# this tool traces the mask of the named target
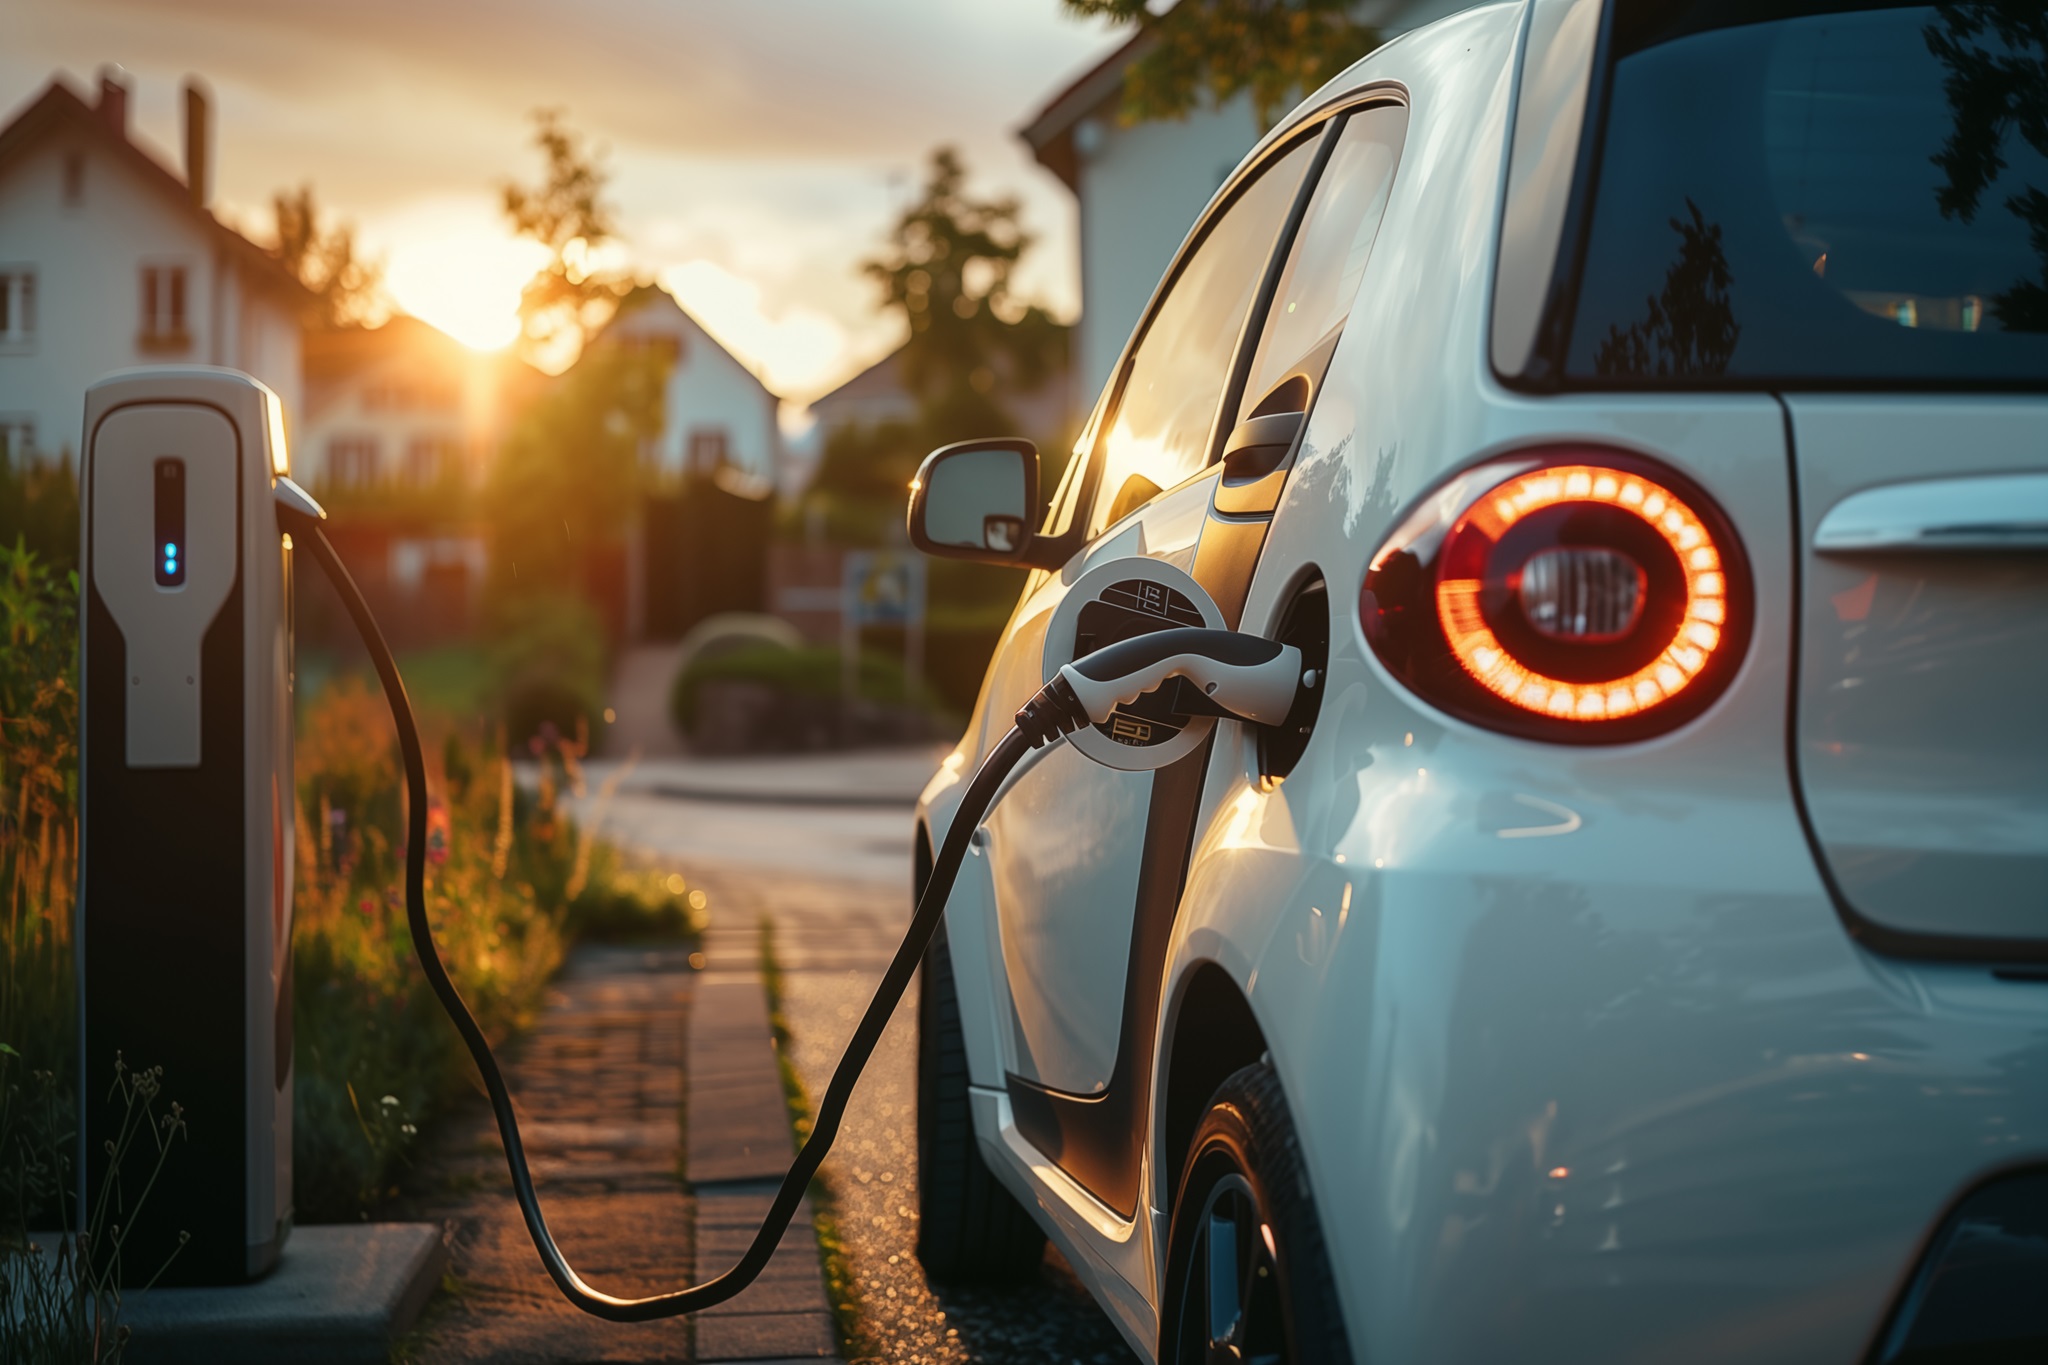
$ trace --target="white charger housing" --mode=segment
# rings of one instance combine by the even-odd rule
[[[146,1280],[189,1232],[161,1283],[231,1283],[259,1276],[275,1263],[291,1226],[292,1137],[293,645],[291,546],[278,529],[271,487],[289,472],[280,399],[248,374],[204,366],[119,371],[86,392],[81,468],[81,839],[78,947],[81,1024],[80,1209],[99,1192],[122,1113],[107,1097],[117,1054],[132,1068],[163,1067],[163,1099],[181,1104],[188,1129],[123,1248],[123,1275]],[[132,1201],[156,1156],[148,1141],[133,1150],[122,1181]]]

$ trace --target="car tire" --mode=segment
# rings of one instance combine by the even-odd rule
[[[1299,1145],[1276,1075],[1268,1061],[1232,1073],[1215,1092],[1189,1146],[1173,1214],[1169,1239],[1168,1301],[1161,1319],[1160,1365],[1202,1365],[1221,1358],[1278,1365],[1347,1365],[1352,1359]]]
[[[987,1167],[976,1140],[971,1114],[966,1053],[947,938],[943,923],[926,950],[921,969],[918,1015],[917,1170],[920,1215],[916,1251],[930,1279],[948,1283],[1018,1283],[1034,1278],[1043,1260],[1045,1234]]]

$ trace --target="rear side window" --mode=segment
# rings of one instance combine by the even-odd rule
[[[1396,103],[1368,107],[1347,117],[1290,250],[1265,322],[1237,415],[1240,422],[1296,365],[1334,340],[1354,303],[1377,230],[1385,211],[1407,123],[1407,108]]]
[[[1611,77],[1590,220],[1565,355],[1566,378],[1579,386],[1832,385],[1877,382],[2035,385],[2048,379],[2048,27],[2036,6],[2002,3],[1851,9],[1824,0],[1767,7],[1780,18],[1745,23],[1766,6],[1619,0],[1610,37]]]
[[[1208,462],[1210,429],[1228,378],[1230,364],[1244,321],[1315,150],[1312,137],[1268,164],[1211,226],[1168,288],[1134,352],[1119,404],[1102,442],[1103,472],[1090,534],[1118,520],[1159,493],[1202,469]]]

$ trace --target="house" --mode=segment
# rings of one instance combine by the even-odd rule
[[[304,338],[304,401],[294,458],[297,481],[317,493],[339,494],[393,488],[427,489],[447,485],[470,487],[479,482],[510,424],[544,383],[544,376],[508,352],[480,354],[419,319],[398,313],[380,327],[309,331]]]
[[[783,461],[778,416],[781,401],[742,363],[722,347],[664,288],[642,284],[624,298],[617,313],[591,344],[598,346],[653,346],[668,355],[669,371],[664,393],[665,429],[644,453],[644,461],[657,483],[678,484],[692,477],[709,477],[740,497],[763,498],[776,491]]]
[[[395,641],[403,647],[465,636],[476,629],[489,554],[474,499],[511,423],[546,383],[545,377],[508,352],[480,354],[419,319],[399,313],[377,328],[311,329],[304,336],[304,405],[294,443],[294,477],[338,513],[328,531]],[[307,635],[318,642],[348,629],[335,612],[327,609],[307,622]]]
[[[914,420],[918,410],[917,400],[904,383],[901,371],[902,348],[898,348],[808,405],[817,431],[828,438],[833,431],[854,427],[869,427]]]
[[[677,639],[700,620],[723,611],[761,611],[765,598],[766,559],[776,493],[789,472],[777,422],[781,400],[722,346],[665,289],[643,284],[625,297],[616,315],[590,343],[591,347],[653,348],[667,360],[662,432],[647,444],[641,456],[648,486],[638,524],[628,528],[622,586],[623,632],[630,639]]]
[[[903,380],[901,347],[809,405],[820,436],[828,441],[833,432],[849,427],[911,421],[917,416],[919,403]],[[1020,435],[1043,441],[1063,440],[1071,430],[1075,412],[1073,371],[1065,366],[1030,391],[1018,391],[998,381],[998,398],[1017,426],[1016,431],[988,435]]]
[[[1205,107],[1182,119],[1125,123],[1120,112],[1125,70],[1144,55],[1154,38],[1142,29],[1056,94],[1017,132],[1038,160],[1074,193],[1078,206],[1082,313],[1076,332],[1077,394],[1084,411],[1105,384],[1134,326],[1197,215],[1263,133],[1248,93],[1240,93],[1219,107]],[[1362,0],[1351,12],[1389,38],[1466,7],[1470,0]]]
[[[275,257],[216,219],[208,208],[211,147],[209,98],[195,80],[184,85],[184,173],[174,171],[131,137],[127,117],[129,89],[120,68],[103,69],[97,100],[90,104],[60,75],[0,130],[0,455],[76,458],[85,389],[108,371],[146,364],[199,363],[231,366],[252,374],[280,394],[289,421],[300,411],[300,318],[311,297]]]

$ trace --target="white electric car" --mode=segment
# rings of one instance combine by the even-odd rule
[[[1049,1234],[1140,1354],[1164,1361],[1876,1363],[2048,1359],[2048,84],[2048,26],[2037,3],[1880,4],[1877,0],[1534,0],[1471,10],[1390,42],[1298,108],[1246,158],[1187,236],[1045,508],[1028,443],[984,441],[935,453],[912,497],[911,534],[929,550],[1032,569],[965,736],[917,807],[925,868],[975,766],[1062,662],[1163,625],[1226,626],[1299,646],[1313,679],[1282,726],[1223,719],[1179,682],[1032,756],[978,830],[922,978],[921,1255],[938,1279],[1028,1271]]]

